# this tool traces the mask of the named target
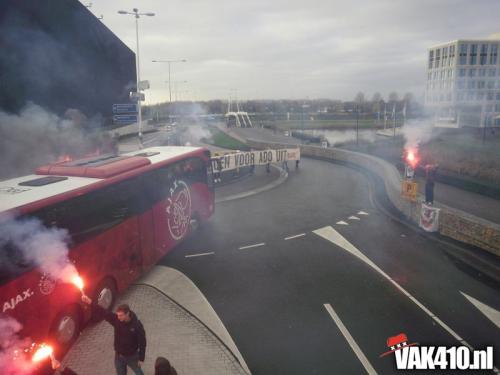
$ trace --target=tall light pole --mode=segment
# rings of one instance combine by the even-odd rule
[[[132,12],[123,11],[123,10],[118,11],[119,14],[129,15],[133,15],[135,17],[136,33],[136,91],[138,98],[137,97],[138,109],[138,115],[139,131],[138,135],[142,145],[142,114],[141,110],[140,79],[140,69],[139,46],[138,20],[142,16],[153,16],[156,14],[151,12],[145,13],[139,13],[138,9],[134,8]]]
[[[168,83],[170,88],[172,82],[173,86],[174,84],[174,98],[176,102],[177,100],[177,95],[179,90],[178,89],[178,85],[182,84],[186,84],[189,82],[186,80],[183,80],[179,81],[172,81],[174,82],[166,81],[166,83]]]
[[[168,72],[169,92],[169,101],[171,104],[172,100],[171,79],[171,65],[172,63],[181,62],[187,62],[187,60],[185,59],[178,59],[176,60],[152,60],[152,62],[167,63],[168,65]]]

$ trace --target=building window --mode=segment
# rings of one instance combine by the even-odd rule
[[[434,55],[434,51],[432,50],[430,51],[429,52],[429,63],[428,68],[431,69],[433,68]]]
[[[480,65],[486,65],[487,61],[487,58],[488,44],[481,44],[480,57]]]
[[[464,99],[464,93],[460,92],[457,94],[457,101],[463,101]]]
[[[467,53],[468,45],[466,44],[462,44],[460,45],[459,60],[459,64],[462,65],[466,65],[467,57]]]
[[[438,76],[438,72],[436,71],[434,71],[433,75],[433,79],[436,80]]]
[[[448,93],[446,99],[448,100],[446,101],[451,101],[452,99],[452,94],[450,93]]]
[[[496,69],[494,68],[490,69],[489,68],[488,75],[490,77],[494,77],[496,73]]]
[[[429,81],[432,80],[432,74],[430,71],[428,74],[428,79]]]
[[[464,89],[465,87],[465,82],[462,80],[461,80],[457,82],[457,85],[458,89]]]
[[[477,49],[478,45],[476,44],[471,44],[470,57],[470,65],[476,65],[477,63]]]
[[[438,48],[435,52],[435,68],[439,68],[440,64],[440,54],[441,50],[439,49]]]
[[[493,112],[494,106],[495,105],[489,104],[485,106],[485,111],[488,112]]]
[[[440,74],[440,78],[441,80],[444,79],[445,75],[445,71],[443,70],[441,70]]]
[[[500,103],[497,103],[495,106],[495,112],[500,112]]]
[[[496,44],[492,44],[490,50],[490,65],[496,65],[497,63],[497,55],[498,45]]]
[[[485,81],[478,81],[478,89],[484,89],[485,87]]]
[[[493,89],[494,87],[494,81],[487,81],[487,88],[489,89]]]
[[[485,68],[481,68],[480,70],[479,68],[479,76],[484,77],[486,76],[486,70]]]
[[[496,100],[500,101],[500,92],[497,92],[496,95]]]
[[[469,77],[475,77],[476,75],[476,70],[475,68],[471,68],[470,70],[469,68]]]
[[[477,99],[479,101],[485,100],[484,99],[484,92],[477,92],[476,100]]]
[[[468,92],[467,95],[467,100],[470,101],[474,100],[474,93],[472,92]]]
[[[498,82],[496,83],[497,89],[500,89],[500,80],[495,82]]]
[[[470,89],[475,89],[476,87],[476,81],[468,81],[467,84],[467,88]]]
[[[448,78],[452,78],[453,76],[453,70],[452,69],[448,69]]]
[[[443,57],[442,61],[442,65],[443,67],[447,66],[448,52],[448,47],[444,47],[442,50],[442,57]]]
[[[449,55],[449,66],[453,66],[452,65],[454,61],[455,55],[455,45],[451,45],[453,46],[450,46]]]
[[[459,68],[459,77],[465,77],[466,75],[466,70],[465,68],[461,68],[460,70]]]
[[[487,95],[487,100],[494,100],[494,93],[492,92],[488,92]]]

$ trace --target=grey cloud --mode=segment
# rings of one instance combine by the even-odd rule
[[[481,38],[500,31],[496,17],[500,12],[500,2],[489,0],[470,1],[466,0],[354,0],[350,1],[314,0],[306,2],[302,0],[255,0],[251,2],[224,0],[211,1],[199,0],[164,2],[148,0],[140,2],[140,10],[157,12],[156,17],[140,19],[142,77],[149,79],[154,90],[152,101],[166,100],[166,65],[150,63],[152,59],[167,58],[187,58],[189,63],[172,65],[176,79],[189,81],[191,87],[205,99],[219,97],[224,89],[239,88],[242,92],[267,98],[288,98],[323,97],[351,99],[359,89],[367,92],[414,91],[417,96],[424,90],[426,49],[433,44],[461,38]],[[118,9],[130,9],[137,5],[133,0],[94,2],[94,14],[104,14],[104,22],[135,51],[134,19],[115,14]]]

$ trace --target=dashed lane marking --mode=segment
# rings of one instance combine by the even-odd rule
[[[285,237],[284,240],[289,240],[302,237],[306,236],[306,233],[300,233],[302,234],[292,235],[294,236]]]
[[[339,329],[343,335],[368,374],[372,375],[377,373],[371,364],[358,345],[352,336],[339,317],[333,309],[330,304],[324,304],[324,306],[327,311],[336,324]]]
[[[328,226],[312,231],[317,235],[329,241],[347,251],[361,260],[371,267],[385,278],[391,283],[413,302],[439,325],[458,341],[471,348],[473,347],[469,344],[451,328],[440,319],[394,280],[374,263],[331,226]]]
[[[246,246],[240,247],[239,246],[239,250],[242,250],[251,248],[260,247],[265,245],[265,243],[260,243],[256,244]]]
[[[349,225],[347,222],[343,221],[339,221],[335,224],[340,225]]]
[[[350,220],[360,220],[360,218],[356,216],[353,215],[348,218]]]
[[[361,215],[369,216],[368,215],[370,214],[364,211],[360,211],[356,214]]]
[[[195,254],[185,255],[186,258],[195,257],[197,257],[211,255],[216,254],[213,252],[207,252],[205,253],[201,253]]]

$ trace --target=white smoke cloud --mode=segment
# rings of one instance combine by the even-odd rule
[[[19,322],[12,318],[7,316],[0,316],[0,374],[5,375],[25,375],[32,372],[34,369],[34,365],[28,358],[24,349],[30,348],[31,341],[27,338],[22,338],[19,336],[22,326]]]
[[[48,274],[51,278],[65,282],[71,282],[71,278],[77,274],[75,267],[69,260],[68,255],[68,244],[70,240],[67,230],[56,228],[47,228],[37,219],[33,218],[27,219],[17,219],[13,218],[8,215],[4,215],[0,220],[0,248],[7,246],[11,246],[14,252],[20,252],[23,259],[16,257],[16,261],[23,263],[34,264],[38,266],[41,272]],[[2,262],[0,269],[7,268],[14,269],[20,265],[13,263],[12,257],[2,251],[0,255]]]
[[[38,166],[55,161],[62,155],[68,154],[77,157],[84,156],[99,149],[102,143],[102,138],[98,130],[90,131],[90,129],[99,129],[99,120],[88,120],[80,111],[73,109],[68,109],[64,119],[33,103],[29,103],[19,114],[11,114],[0,111],[0,179],[11,178],[30,173]]]
[[[41,272],[46,274],[55,280],[70,283],[73,277],[78,275],[76,268],[68,259],[68,250],[69,236],[67,230],[56,228],[48,228],[39,220],[34,218],[26,219],[17,219],[9,215],[1,215],[0,220],[0,272],[4,273],[15,272],[24,264],[35,264]],[[23,326],[14,319],[8,316],[0,314],[0,375],[19,375],[31,373],[34,369],[34,363],[28,358],[29,350],[34,348],[29,338],[20,338],[19,333]]]
[[[418,146],[429,142],[433,137],[437,136],[431,121],[410,120],[403,126],[401,130],[403,135],[405,139],[405,149],[414,149],[420,147]]]
[[[356,141],[357,136],[355,130],[348,130],[344,131],[326,131],[322,134],[326,139],[330,145],[336,145],[348,142]],[[360,141],[371,142],[375,141],[376,137],[375,132],[371,131],[363,130],[358,131],[358,138]]]

